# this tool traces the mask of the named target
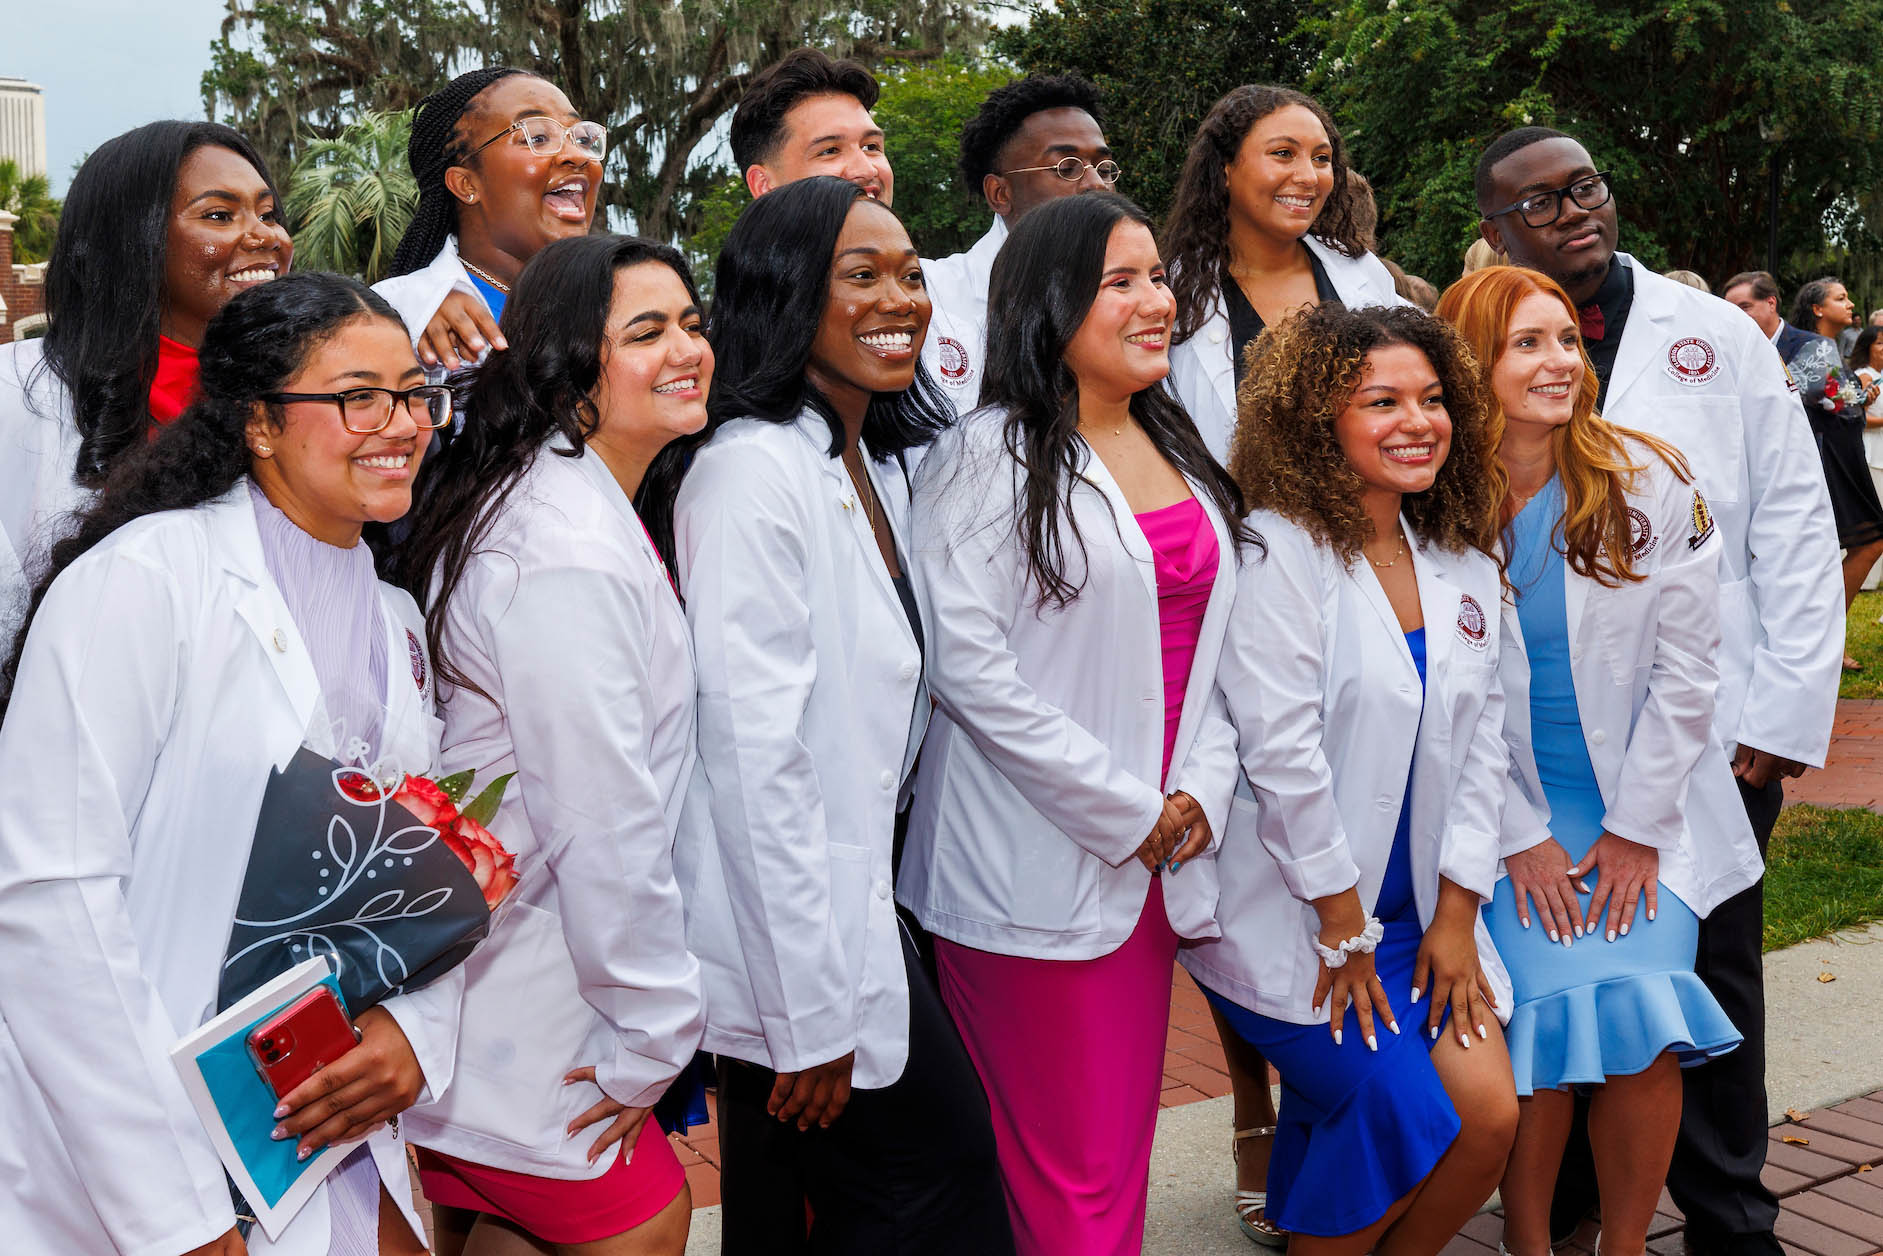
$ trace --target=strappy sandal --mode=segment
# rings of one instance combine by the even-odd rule
[[[1289,1233],[1270,1222],[1265,1216],[1267,1192],[1237,1189],[1235,1207],[1239,1227],[1246,1237],[1255,1243],[1272,1249],[1285,1250],[1289,1243]],[[1251,1138],[1271,1136],[1275,1133],[1275,1126],[1234,1131],[1232,1142],[1232,1161],[1238,1161],[1241,1141]]]

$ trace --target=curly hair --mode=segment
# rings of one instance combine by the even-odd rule
[[[1070,108],[1082,110],[1103,126],[1097,85],[1079,75],[1030,75],[991,92],[972,119],[961,129],[959,170],[962,186],[978,196],[985,176],[993,172],[1001,150],[1032,115],[1051,109]]]
[[[1815,308],[1826,301],[1832,288],[1841,285],[1842,281],[1834,276],[1825,276],[1809,281],[1801,286],[1795,295],[1789,321],[1794,327],[1819,335],[1819,320]]]
[[[1297,106],[1313,112],[1327,133],[1332,152],[1333,188],[1309,232],[1345,256],[1356,257],[1367,252],[1362,234],[1364,208],[1352,182],[1340,131],[1329,113],[1313,97],[1286,87],[1244,84],[1217,100],[1193,139],[1174,194],[1160,248],[1172,275],[1171,287],[1178,304],[1172,343],[1181,343],[1194,335],[1211,314],[1229,258],[1229,200],[1226,168],[1235,161],[1248,134],[1259,121],[1283,107]]]
[[[1411,307],[1370,307],[1354,310],[1330,303],[1300,311],[1265,331],[1250,349],[1248,372],[1238,391],[1238,420],[1228,467],[1249,506],[1278,512],[1329,546],[1350,566],[1374,531],[1363,504],[1365,483],[1341,450],[1334,426],[1362,381],[1370,352],[1401,344],[1421,351],[1437,372],[1452,427],[1449,453],[1430,489],[1404,497],[1402,509],[1420,540],[1451,552],[1474,548],[1494,557],[1500,494],[1495,482],[1494,404],[1486,381],[1468,344],[1450,326]]]

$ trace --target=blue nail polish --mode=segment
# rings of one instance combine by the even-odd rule
[[[1173,858],[1169,866],[1169,871],[1173,874],[1182,867],[1182,862]]]

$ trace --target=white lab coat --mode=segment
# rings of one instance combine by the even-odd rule
[[[899,887],[901,900],[937,935],[984,951],[1029,957],[1084,961],[1111,953],[1133,933],[1145,902],[1149,873],[1135,855],[1161,814],[1165,793],[1186,790],[1202,806],[1219,841],[1235,779],[1233,733],[1213,695],[1216,661],[1235,599],[1235,545],[1201,485],[1191,485],[1217,535],[1218,564],[1186,691],[1168,780],[1162,778],[1165,695],[1154,553],[1103,461],[1086,450],[1070,506],[1086,551],[1082,565],[1070,518],[1061,520],[1069,574],[1084,587],[1067,607],[1037,606],[1015,518],[1024,478],[1003,442],[1004,411],[977,411],[939,438],[922,463],[913,510],[914,557],[932,612],[930,674],[937,705],[921,760]],[[1212,860],[1198,857],[1165,877],[1165,905],[1174,931],[1184,938],[1215,936],[1216,893]]]
[[[460,258],[457,237],[451,233],[433,260],[424,267],[405,275],[390,277],[374,285],[372,289],[393,306],[405,325],[415,350],[430,322],[448,295],[454,291],[469,293],[482,304],[484,300]],[[427,378],[435,383],[444,379],[448,371],[441,365],[427,369]],[[478,358],[479,363],[489,351],[488,347]]]
[[[1503,740],[1504,696],[1498,681],[1501,580],[1495,561],[1478,551],[1448,552],[1418,540],[1409,548],[1424,621],[1427,671],[1423,690],[1400,624],[1370,565],[1360,560],[1350,567],[1300,525],[1266,509],[1249,520],[1268,548],[1248,551],[1241,569],[1237,606],[1216,677],[1236,728],[1242,771],[1218,861],[1222,939],[1185,949],[1179,960],[1205,986],[1264,1016],[1299,1024],[1325,1023],[1333,1009],[1311,1007],[1321,962],[1312,945],[1320,930],[1311,901],[1356,887],[1366,911],[1374,911],[1409,789],[1410,863],[1419,920],[1431,925],[1442,877],[1488,901],[1495,885],[1508,760]],[[1510,981],[1480,915],[1474,927],[1478,958],[1504,1020],[1511,1010]],[[1403,1012],[1409,992],[1394,989],[1388,999]]]
[[[11,1251],[172,1256],[217,1238],[234,1223],[224,1171],[167,1055],[179,1036],[210,1018],[254,826],[269,777],[306,743],[327,754],[334,750],[311,658],[266,567],[246,481],[210,505],[144,517],[118,531],[61,574],[34,621],[0,739],[0,955],[0,1112],[0,1228]],[[440,733],[417,669],[404,666],[424,631],[410,597],[380,586],[389,654],[386,747],[409,772],[429,771]],[[410,1040],[432,1096],[450,1084],[462,970],[384,1004]],[[256,1231],[249,1250],[324,1256],[329,1246],[328,1197],[322,1186],[274,1245]],[[386,1189],[421,1239],[401,1140],[384,1125],[367,1139]]]
[[[455,1083],[441,1101],[408,1112],[404,1125],[412,1142],[478,1163],[539,1176],[585,1180],[608,1170],[612,1160],[585,1161],[594,1130],[570,1138],[567,1124],[602,1097],[594,1084],[562,1085],[568,1070],[594,1065],[602,1092],[628,1106],[650,1107],[692,1057],[705,1025],[698,965],[685,948],[682,906],[672,867],[672,840],[695,759],[694,679],[686,622],[663,566],[628,499],[596,452],[572,459],[545,447],[469,564],[452,600],[445,634],[450,661],[497,704],[469,689],[444,687],[443,771],[476,770],[480,781],[517,773],[491,830],[517,858],[521,882],[490,937],[468,960]]]
[[[1169,386],[1192,418],[1214,457],[1226,464],[1237,421],[1236,382],[1228,315],[1218,295],[1214,298],[1209,316],[1191,337],[1171,348]],[[1303,237],[1304,244],[1322,264],[1343,305],[1353,308],[1410,304],[1397,295],[1390,273],[1375,255],[1368,253],[1349,258],[1311,234]]]
[[[1741,743],[1815,766],[1825,762],[1839,685],[1844,629],[1840,552],[1816,443],[1775,348],[1751,318],[1724,301],[1665,279],[1618,252],[1617,261],[1632,268],[1636,291],[1605,396],[1604,415],[1616,424],[1651,433],[1677,446],[1691,463],[1723,538],[1719,575],[1722,642],[1716,719],[1729,754]]]
[[[28,340],[0,346],[0,639],[10,648],[34,580],[43,570],[50,544],[70,514],[86,505],[90,493],[73,479],[80,439],[65,388],[44,364],[42,340]]]
[[[923,277],[934,308],[922,349],[922,359],[931,377],[937,381],[960,415],[977,407],[985,370],[989,288],[992,264],[1010,232],[1005,219],[997,215],[986,233],[966,252],[922,263]]]
[[[808,409],[790,424],[743,418],[723,425],[698,452],[676,502],[676,555],[698,669],[700,774],[695,778],[711,809],[687,808],[674,857],[686,906],[688,947],[699,957],[707,998],[706,1049],[784,1072],[796,1072],[855,1052],[853,1085],[881,1089],[901,1077],[908,1055],[908,990],[891,886],[895,815],[930,712],[921,652],[844,465],[828,453],[832,435],[822,418]],[[908,495],[900,465],[866,458],[873,487],[905,556]]]
[[[1721,527],[1703,522],[1694,486],[1682,482],[1659,457],[1637,447],[1636,460],[1648,466],[1628,496],[1629,507],[1649,520],[1647,536],[1636,541],[1636,567],[1647,579],[1609,588],[1564,566],[1565,608],[1572,676],[1587,751],[1606,808],[1604,830],[1659,851],[1659,881],[1703,919],[1717,904],[1758,882],[1763,866],[1713,714],[1719,684]],[[1502,855],[1528,849],[1546,836],[1549,811],[1536,769],[1529,712],[1530,667],[1517,617],[1511,613],[1498,665],[1508,703],[1505,724],[1513,786],[1507,796]]]

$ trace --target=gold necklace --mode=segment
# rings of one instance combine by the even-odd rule
[[[460,260],[463,266],[474,275],[480,278],[506,296],[510,293],[510,287],[493,275],[461,256]]]
[[[1402,528],[1396,528],[1396,535],[1397,539],[1395,555],[1391,559],[1384,561],[1374,560],[1370,554],[1366,556],[1370,564],[1377,569],[1383,569],[1393,567],[1405,553],[1405,540]]]
[[[873,533],[877,531],[877,518],[879,506],[877,497],[866,473],[860,479],[846,467],[846,471],[850,476],[853,486],[864,505],[866,521]]]

